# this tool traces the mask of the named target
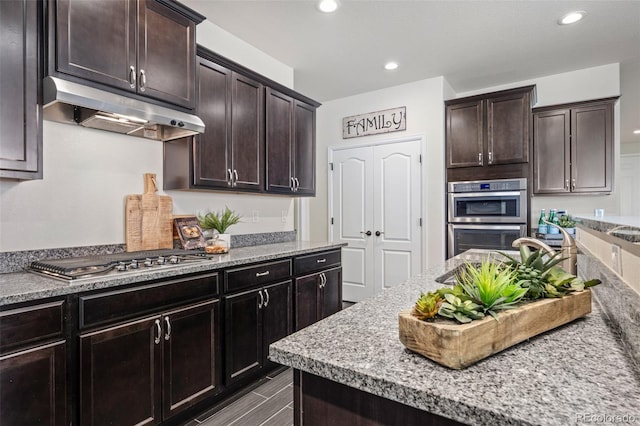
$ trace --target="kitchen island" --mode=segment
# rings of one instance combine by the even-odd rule
[[[466,261],[477,261],[488,254],[483,251],[469,251],[430,269],[426,272],[275,343],[270,346],[270,360],[295,368],[295,414],[297,424],[325,424],[366,419],[374,424],[413,424],[411,420],[420,419],[420,424],[525,425],[562,425],[595,422],[607,423],[619,418],[640,422],[640,372],[623,340],[600,306],[608,298],[598,299],[598,287],[594,288],[593,312],[584,318],[521,343],[463,370],[451,370],[404,348],[398,337],[398,312],[411,307],[421,292],[442,287],[436,280]],[[585,255],[579,255],[579,268],[593,274],[595,260]],[[632,318],[640,318],[640,296],[636,302],[630,300],[626,309],[635,309]],[[588,276],[603,279],[603,288],[613,276],[603,269],[599,276]]]

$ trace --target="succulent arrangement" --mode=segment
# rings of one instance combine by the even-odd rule
[[[558,218],[558,225],[563,228],[573,228],[576,226],[576,222],[574,221],[570,215],[563,215]]]
[[[214,230],[223,235],[229,227],[240,222],[241,216],[236,213],[225,205],[225,210],[218,212],[208,212],[203,215],[198,215],[198,220],[200,224],[201,228]]]
[[[498,322],[498,311],[514,308],[521,304],[542,298],[561,297],[573,291],[580,291],[600,283],[597,279],[584,281],[574,275],[568,273],[557,265],[563,260],[559,254],[548,256],[540,251],[531,252],[527,246],[520,246],[520,259],[501,253],[508,260],[503,262],[486,259],[478,266],[468,263],[456,276],[457,285],[450,287],[443,287],[433,292],[422,293],[412,309],[412,315],[422,320],[431,320],[439,317],[452,319],[463,324],[490,315]]]

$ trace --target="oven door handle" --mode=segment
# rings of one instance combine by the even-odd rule
[[[460,198],[470,198],[489,197],[493,197],[516,196],[525,196],[525,192],[524,190],[518,191],[488,192],[475,192],[449,193],[453,199]]]
[[[482,224],[456,224],[450,223],[449,226],[452,230],[468,229],[469,230],[505,230],[509,231],[514,230],[521,230],[524,226],[526,229],[526,224],[516,224],[510,225],[494,224],[490,225]]]

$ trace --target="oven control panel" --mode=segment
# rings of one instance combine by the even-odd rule
[[[527,184],[526,178],[522,178],[520,179],[506,179],[494,180],[476,181],[454,182],[449,182],[449,192],[455,193],[472,192],[488,192],[511,191],[517,191],[526,190]]]

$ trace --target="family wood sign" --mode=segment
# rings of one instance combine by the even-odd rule
[[[343,118],[343,139],[385,133],[400,131],[406,130],[406,107],[399,107],[380,111],[346,117]]]

